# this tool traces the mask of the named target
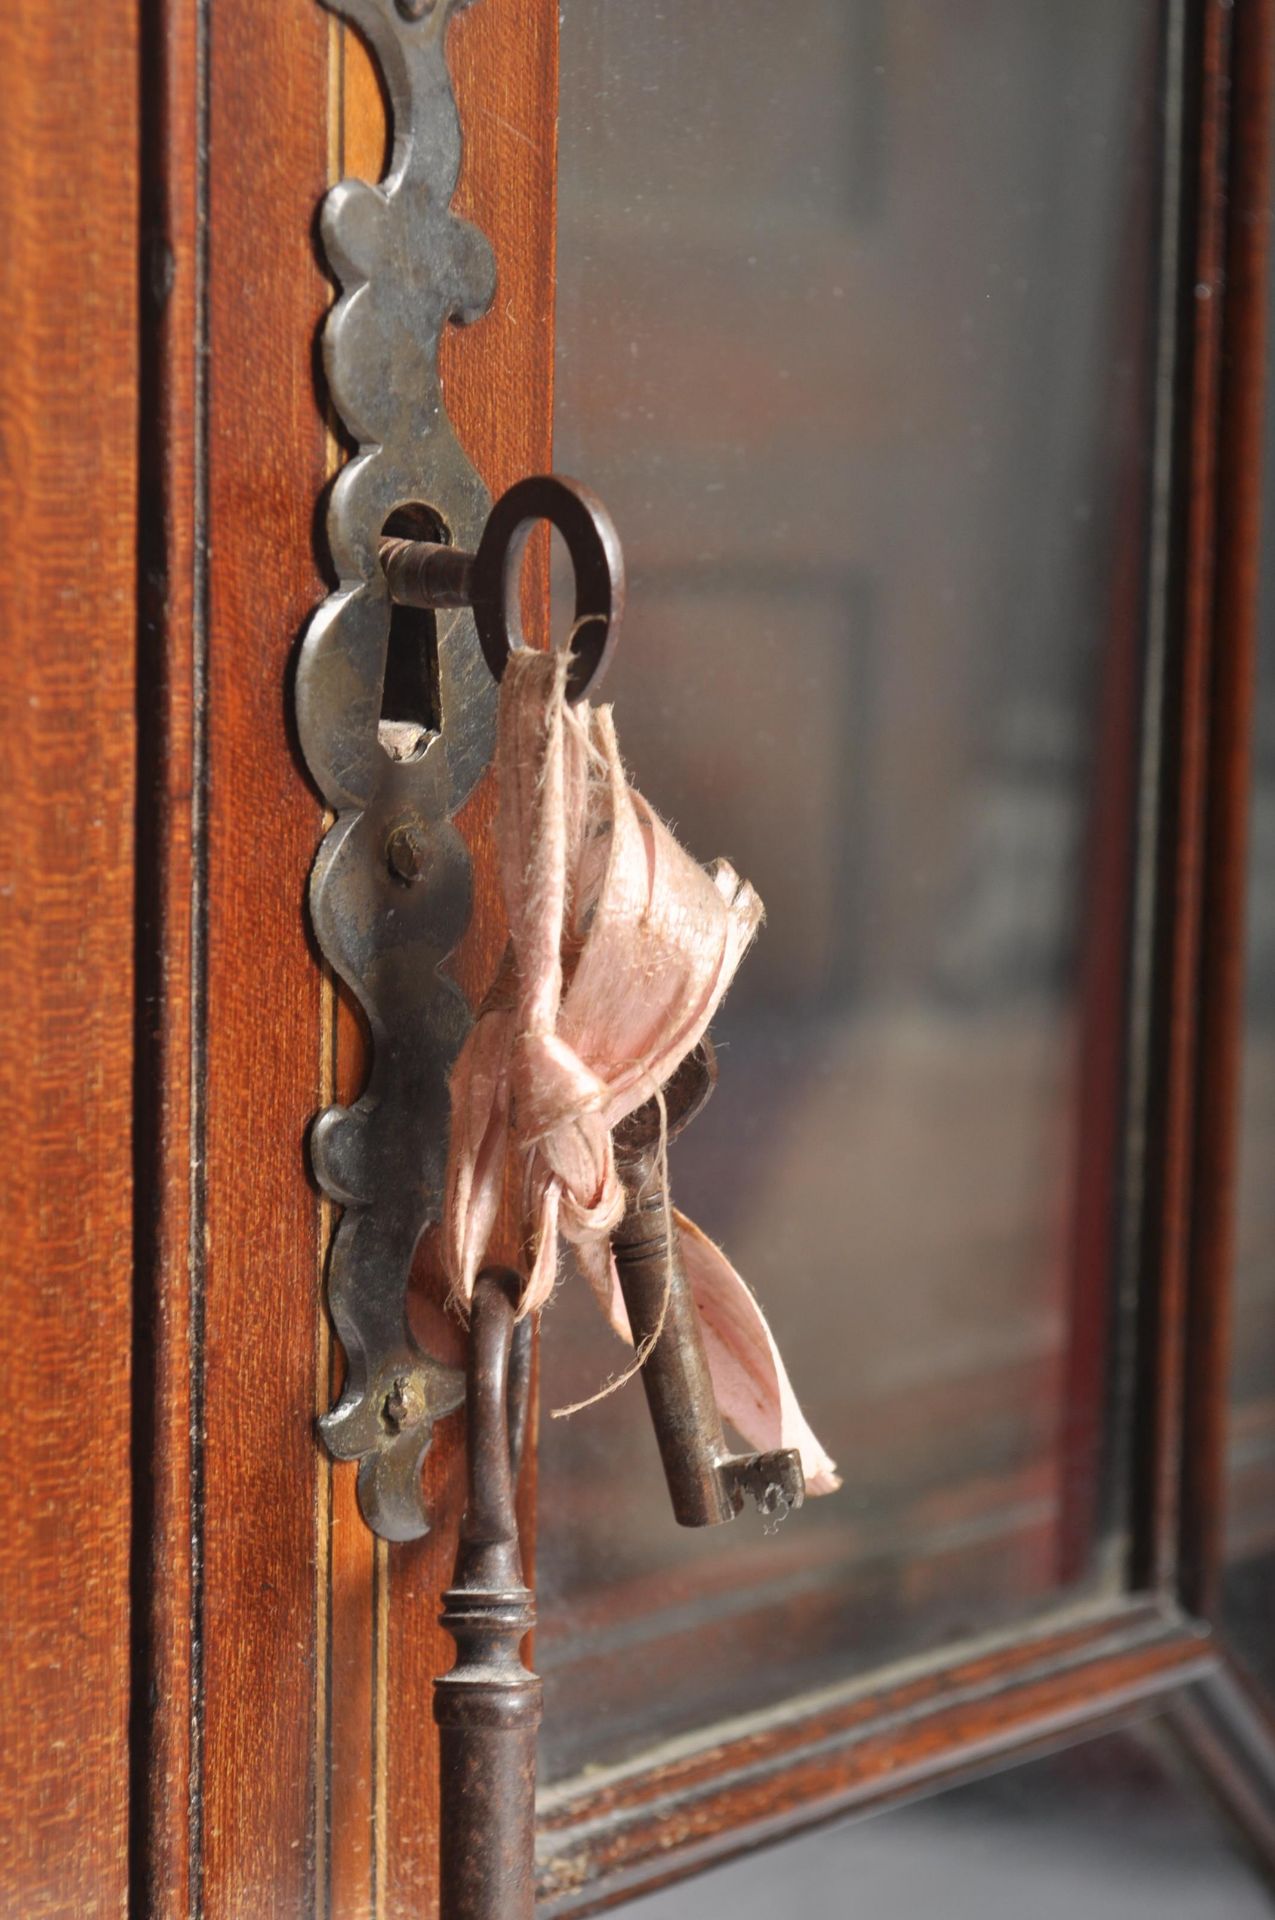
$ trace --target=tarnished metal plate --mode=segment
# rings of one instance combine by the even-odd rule
[[[436,358],[445,324],[480,317],[493,299],[496,272],[487,239],[449,211],[462,153],[459,124],[443,47],[456,0],[442,0],[413,20],[389,0],[341,0],[335,9],[364,32],[384,72],[395,134],[390,172],[381,184],[345,179],[328,194],[320,217],[323,248],[342,289],[323,330],[324,361],[333,405],[360,446],[332,487],[326,534],[339,585],[314,615],[302,645],[295,690],[298,725],[307,763],[337,819],[320,847],[309,888],[312,922],[323,953],[366,1012],[373,1047],[369,1080],[357,1103],[320,1114],[311,1135],[312,1166],[325,1192],[344,1209],[329,1255],[328,1303],[349,1364],[343,1397],[320,1424],[334,1456],[359,1460],[359,1497],[368,1524],[383,1537],[407,1540],[428,1530],[420,1471],[435,1420],[464,1399],[464,1375],[424,1354],[408,1328],[405,1291],[420,1235],[440,1213],[447,1144],[449,1072],[470,1022],[458,988],[439,970],[468,925],[472,895],[468,855],[451,819],[490,762],[497,696],[468,608],[437,613],[437,730],[381,721],[391,605],[377,550],[390,515],[408,506],[427,505],[452,546],[474,549],[491,503],[458,442],[443,406]]]

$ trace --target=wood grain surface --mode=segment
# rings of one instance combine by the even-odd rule
[[[197,1378],[196,1526],[200,1826],[196,1844],[204,1914],[296,1917],[315,1908],[316,1795],[317,1509],[322,1478],[314,1415],[320,1316],[319,1200],[307,1176],[303,1140],[320,1097],[323,1038],[320,973],[308,944],[302,901],[323,815],[296,754],[290,712],[290,674],[300,633],[323,589],[314,542],[315,509],[327,472],[326,428],[313,383],[313,340],[329,294],[313,253],[313,218],[328,177],[328,19],[311,0],[219,0],[208,16],[207,478],[207,648],[203,778],[205,910],[202,1155],[204,1190],[192,1342]]]
[[[121,1915],[126,1904],[133,1011],[133,896],[137,376],[138,14],[128,0],[113,0],[78,21],[72,49],[64,16],[31,0],[17,0],[0,14],[5,106],[0,121],[0,197],[5,237],[0,485],[0,620],[5,652],[0,711],[7,796],[0,822],[0,992],[7,1030],[0,1090],[6,1251],[0,1317],[7,1380],[0,1401],[0,1908],[21,1917]]]
[[[138,1192],[135,1212],[134,1433],[134,1664],[130,1822],[131,1900],[134,1913],[189,1912],[198,1897],[190,1851],[193,1712],[192,1353],[192,1229],[198,1161],[193,1050],[197,998],[194,893],[195,871],[197,656],[203,669],[205,552],[195,530],[202,518],[203,432],[198,334],[201,325],[200,19],[196,9],[165,5],[142,36],[141,345],[139,463],[137,1095],[134,1118]]]
[[[603,1910],[756,1845],[849,1810],[884,1806],[902,1797],[950,1783],[994,1758],[1029,1753],[1038,1742],[1089,1728],[1218,1669],[1217,1652],[1193,1626],[1146,1603],[1124,1602],[1109,1611],[890,1678],[882,1685],[851,1685],[719,1732],[699,1746],[680,1744],[648,1763],[600,1770],[548,1795],[541,1818],[539,1896],[546,1915],[581,1915]]]
[[[356,1469],[334,1464],[324,1451],[320,1467],[323,1489],[319,1514],[318,1563],[319,1645],[317,1651],[316,1736],[320,1755],[318,1844],[315,1866],[315,1912],[333,1917],[375,1915],[386,1843],[377,1844],[376,1821],[383,1818],[383,1790],[378,1797],[377,1732],[384,1713],[381,1659],[384,1549],[362,1520],[356,1493]],[[333,114],[330,128],[329,175],[332,182],[349,175],[379,181],[388,163],[389,128],[379,79],[364,42],[352,29],[334,20],[330,45],[330,80]],[[338,989],[329,971],[325,981],[325,1025],[329,1038],[323,1098],[350,1104],[361,1091],[368,1064],[364,1025],[347,991]],[[316,1405],[322,1411],[336,1402],[343,1371],[343,1356],[323,1323]],[[324,1242],[336,1221],[336,1209],[323,1207]],[[334,473],[346,456],[333,440],[329,459]]]
[[[318,1452],[312,1426],[320,1319],[318,1202],[306,1176],[302,1140],[321,1088],[321,982],[304,933],[303,884],[323,816],[293,748],[286,687],[298,630],[322,588],[311,528],[327,465],[326,431],[312,383],[312,338],[327,292],[313,253],[310,222],[327,177],[327,18],[303,0],[269,11],[233,0],[215,11],[163,5],[147,45],[147,258],[152,265],[142,437],[145,541],[141,941],[146,996],[144,1212],[139,1210],[139,1396],[148,1412],[150,1460],[138,1472],[140,1627],[134,1732],[133,1912],[146,1915],[305,1914],[313,1911],[317,1797],[314,1698]]]
[[[1186,1306],[1199,1015],[1200,916],[1207,781],[1208,700],[1217,500],[1217,421],[1221,339],[1220,293],[1224,274],[1226,122],[1231,19],[1221,0],[1209,0],[1192,19],[1193,39],[1185,64],[1182,210],[1178,235],[1174,514],[1162,706],[1147,715],[1158,763],[1160,824],[1155,976],[1149,1017],[1145,1247],[1142,1268],[1144,1350],[1138,1371],[1144,1434],[1144,1473],[1137,1490],[1135,1580],[1174,1589],[1181,1508]]]
[[[1263,506],[1262,456],[1269,328],[1268,281],[1272,212],[1271,98],[1275,77],[1275,4],[1270,0],[1242,0],[1233,13],[1227,148],[1228,153],[1217,431],[1217,496],[1208,719],[1208,790],[1204,824],[1199,1024],[1185,1386],[1186,1444],[1180,1535],[1180,1584],[1188,1606],[1212,1615],[1218,1605],[1226,1498],[1226,1455],[1232,1411],[1229,1395],[1238,1167],[1249,823],[1254,743],[1258,587]]]

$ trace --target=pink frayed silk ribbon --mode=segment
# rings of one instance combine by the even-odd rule
[[[444,1259],[455,1294],[467,1304],[497,1222],[510,1151],[522,1159],[531,1269],[520,1312],[542,1308],[556,1283],[560,1237],[572,1243],[579,1266],[617,1333],[632,1340],[609,1244],[626,1204],[612,1145],[612,1128],[660,1090],[701,1039],[763,917],[760,899],[724,860],[706,871],[689,856],[624,777],[610,709],[566,704],[567,652],[512,652],[502,681],[497,751],[500,859],[510,938],[506,959],[453,1070],[451,1138],[443,1226]],[[688,1277],[700,1313],[713,1383],[724,1418],[757,1450],[797,1447],[810,1494],[835,1490],[837,1472],[805,1420],[758,1302],[720,1250],[679,1213],[675,1215]]]

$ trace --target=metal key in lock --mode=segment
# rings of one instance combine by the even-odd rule
[[[467,1388],[468,1492],[451,1588],[444,1594],[441,1622],[456,1643],[456,1665],[434,1682],[434,1715],[440,1731],[440,1898],[444,1920],[531,1920],[534,1908],[534,1862],[536,1739],[541,1716],[541,1682],[522,1662],[521,1643],[535,1625],[534,1596],[524,1583],[515,1496],[527,1414],[531,1359],[531,1320],[515,1318],[522,1283],[514,1271],[493,1265],[479,1275],[472,1300]]]
[[[764,1513],[783,1513],[802,1504],[805,1488],[799,1453],[794,1448],[759,1454],[733,1454],[727,1445],[706,1356],[699,1316],[684,1267],[676,1226],[670,1238],[671,1204],[659,1177],[661,1102],[653,1097],[615,1129],[616,1165],[627,1196],[626,1212],[612,1239],[613,1255],[636,1347],[655,1337],[641,1371],[676,1520],[684,1526],[713,1526],[733,1519],[750,1495]],[[706,1038],[683,1062],[662,1091],[668,1141],[703,1109],[716,1083],[716,1060],[711,1044]]]
[[[766,1513],[786,1512],[804,1502],[804,1477],[797,1449],[736,1456],[727,1445],[706,1356],[699,1318],[682,1259],[679,1235],[668,1233],[669,1205],[658,1175],[662,1101],[652,1097],[615,1129],[616,1166],[628,1199],[624,1216],[612,1237],[612,1249],[636,1347],[653,1341],[641,1370],[676,1518],[684,1526],[707,1526],[732,1520],[750,1495]],[[522,644],[516,585],[517,560],[528,532],[539,518],[556,525],[571,551],[576,587],[568,697],[574,699],[599,683],[613,647],[624,596],[623,569],[616,535],[605,510],[589,490],[560,476],[539,476],[520,482],[495,504],[474,554],[430,542],[387,539],[381,545],[381,559],[394,601],[426,608],[472,605],[481,644],[493,674],[499,679],[511,648]],[[688,1055],[662,1092],[667,1138],[672,1138],[702,1109],[715,1084],[717,1065],[707,1038]]]

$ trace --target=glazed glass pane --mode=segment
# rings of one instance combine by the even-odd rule
[[[726,854],[763,894],[769,920],[716,1025],[721,1077],[715,1100],[673,1148],[674,1194],[761,1295],[815,1427],[843,1468],[845,1488],[768,1532],[756,1515],[701,1536],[674,1527],[638,1382],[566,1421],[542,1420],[537,1662],[547,1681],[547,1776],[986,1630],[1117,1579],[1123,1518],[1101,1502],[1110,1456],[1112,1186],[1127,922],[1128,830],[1149,470],[1160,54],[1153,0],[792,0],[781,8],[563,0],[556,466],[594,485],[615,513],[630,566],[629,616],[608,690],[636,782],[702,860]],[[623,1358],[575,1276],[567,1276],[544,1321],[543,1409],[584,1398]]]
[[[1231,1400],[1226,1605],[1232,1637],[1245,1660],[1275,1690],[1275,1362],[1275,373],[1268,363],[1264,460],[1264,517],[1258,611],[1256,708],[1248,878],[1245,1011]],[[1275,260],[1267,296],[1275,295]]]
[[[1270,1920],[1275,1903],[1209,1802],[1202,1784],[1158,1727],[1148,1726],[1099,1739],[861,1824],[836,1828],[767,1851],[622,1909],[635,1920],[766,1920],[791,1911],[806,1920],[845,1920],[848,1914],[913,1916],[936,1914],[955,1920],[1132,1920]]]

